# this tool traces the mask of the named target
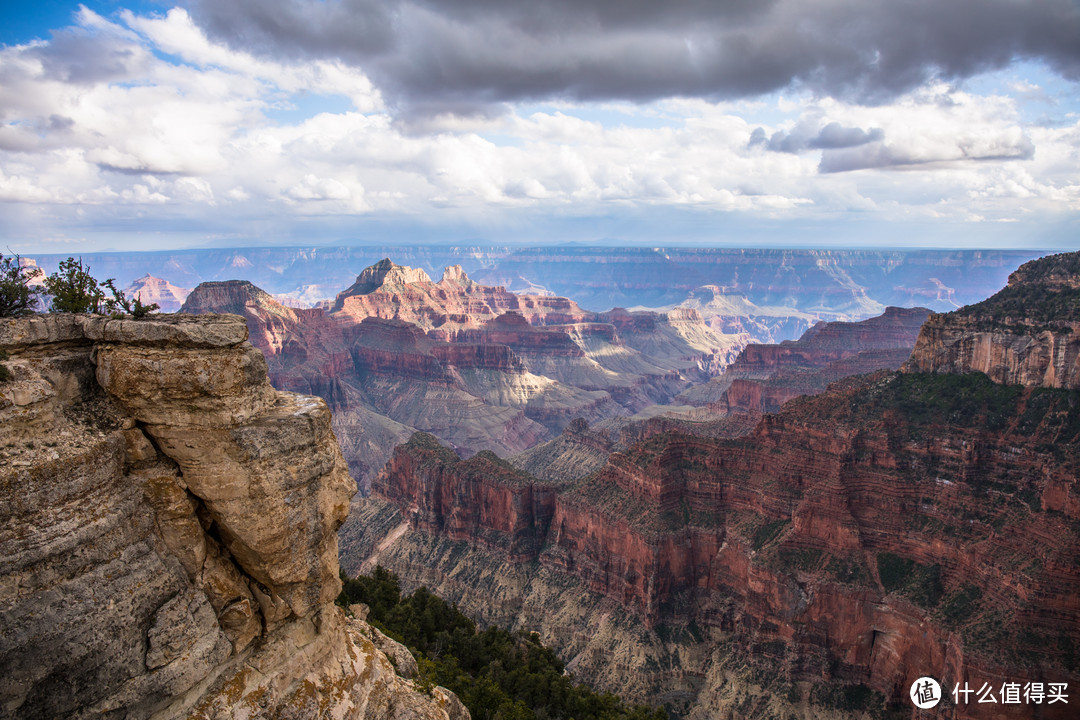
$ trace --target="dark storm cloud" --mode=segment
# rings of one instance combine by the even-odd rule
[[[233,0],[192,0],[194,18],[214,36],[236,47],[267,54],[335,57],[363,67],[391,100],[407,109],[478,108],[502,102],[551,99],[644,101],[671,96],[744,97],[796,85],[821,93],[866,102],[882,102],[935,76],[955,80],[1020,59],[1039,59],[1069,79],[1080,79],[1080,4],[1073,0],[765,0],[525,0]]]

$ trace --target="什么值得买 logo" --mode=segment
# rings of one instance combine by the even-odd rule
[[[934,707],[941,701],[941,689],[939,683],[932,677],[925,676],[917,679],[912,685],[910,691],[910,696],[912,701],[915,706],[921,709],[929,709]]]

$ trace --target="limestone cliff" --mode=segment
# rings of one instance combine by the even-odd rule
[[[1010,275],[1007,287],[986,300],[947,314],[933,314],[924,326],[907,367],[913,371],[942,373],[983,372],[998,383],[1061,388],[1080,388],[1080,254],[1070,253],[1046,257],[1026,263]]]
[[[440,690],[431,696],[418,693],[375,646],[371,629],[332,604],[339,590],[336,534],[355,490],[330,425],[330,413],[321,399],[273,390],[262,354],[248,343],[244,318],[226,315],[157,317],[139,322],[91,316],[51,315],[0,321],[0,344],[13,377],[0,385],[0,706],[0,717],[308,718],[447,717],[457,699]]]

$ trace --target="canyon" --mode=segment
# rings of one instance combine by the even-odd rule
[[[472,281],[459,266],[448,267],[436,283],[423,270],[400,266],[385,259],[365,269],[330,305],[307,309],[289,308],[247,281],[202,282],[188,297],[182,309],[186,313],[234,312],[246,318],[252,343],[264,353],[274,387],[323,397],[333,412],[333,424],[354,477],[363,489],[398,445],[419,429],[434,434],[464,457],[485,449],[505,457],[554,438],[576,417],[592,422],[633,413],[670,398],[690,385],[710,378],[731,362],[750,337],[717,333],[691,308],[664,312],[613,310],[603,313],[588,312],[566,297],[520,295]]]
[[[1077,498],[1079,263],[1073,254],[1027,263],[990,299],[957,308],[1020,254],[650,250],[571,249],[412,248],[417,268],[383,260],[348,270],[365,251],[265,249],[164,254],[178,284],[193,287],[179,315],[142,320],[56,315],[0,322],[0,347],[14,378],[0,385],[0,483],[6,499],[0,541],[0,629],[9,641],[0,652],[0,716],[228,717],[241,708],[252,717],[467,717],[445,689],[417,694],[403,648],[334,605],[339,573],[387,565],[412,589],[425,584],[482,622],[535,631],[565,658],[574,676],[685,718],[866,717],[902,712],[912,679],[926,673],[952,683],[1077,682],[1080,504]],[[949,706],[949,717],[1067,717],[1066,706]],[[144,264],[132,291],[177,300],[184,291]],[[213,267],[220,278],[262,274],[277,297],[242,279],[188,283]],[[586,310],[602,298],[632,309]],[[932,309],[888,307],[920,299]],[[463,257],[431,276],[431,264]]]
[[[710,423],[662,421],[625,429],[621,439],[583,421],[567,425],[558,439],[507,459],[484,451],[464,460],[429,434],[415,434],[397,449],[340,532],[342,565],[350,572],[379,562],[413,585],[425,584],[482,621],[533,630],[570,660],[568,669],[598,686],[661,704],[685,718],[850,717],[909,712],[907,690],[920,675],[934,675],[948,692],[955,684],[1080,683],[1080,499],[1076,483],[1080,437],[1080,372],[1074,338],[1079,316],[1080,254],[1066,254],[1023,264],[1000,293],[976,305],[929,316],[904,367],[840,379],[818,394],[791,399],[747,430],[702,432]],[[950,694],[936,712],[940,718],[1071,718],[1066,704],[955,704]],[[748,374],[803,361],[797,348],[781,345],[742,357]],[[925,310],[890,313],[905,343]]]
[[[422,718],[463,720],[469,716],[455,696],[439,687],[422,694],[387,658],[407,651],[333,603],[340,590],[337,531],[346,517],[355,488],[330,425],[330,411],[321,399],[273,389],[262,354],[248,342],[245,319],[233,315],[161,316],[140,320],[84,315],[55,314],[0,320],[0,342],[6,374],[0,392],[0,717],[259,718]]]

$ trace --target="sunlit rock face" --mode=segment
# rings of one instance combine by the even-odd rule
[[[519,295],[471,281],[459,266],[448,267],[436,283],[425,272],[384,260],[364,270],[354,284],[339,294],[332,310],[287,308],[253,285],[242,281],[203,283],[186,299],[185,312],[236,312],[247,318],[252,343],[266,356],[273,386],[324,397],[334,414],[333,423],[351,471],[363,489],[388,459],[393,448],[417,430],[431,433],[465,457],[487,448],[500,456],[511,455],[556,437],[575,417],[592,422],[632,413],[670,398],[693,383],[705,380],[731,362],[749,338],[744,335],[725,335],[712,331],[695,311],[680,308],[669,313],[616,311],[589,313],[564,297]]]
[[[329,410],[321,399],[272,389],[262,354],[248,343],[245,319],[234,315],[168,316],[138,321],[66,314],[0,321],[0,348],[8,353],[12,378],[0,384],[0,578],[0,716],[24,718],[87,717],[314,717],[447,717],[436,699],[416,693],[371,642],[367,624],[347,617],[332,603],[339,591],[337,535],[355,488],[331,428]]]
[[[133,283],[123,290],[126,298],[133,301],[137,299],[145,305],[157,304],[161,312],[169,313],[177,311],[184,302],[187,296],[191,292],[190,288],[179,287],[162,278],[147,274],[131,282]]]

